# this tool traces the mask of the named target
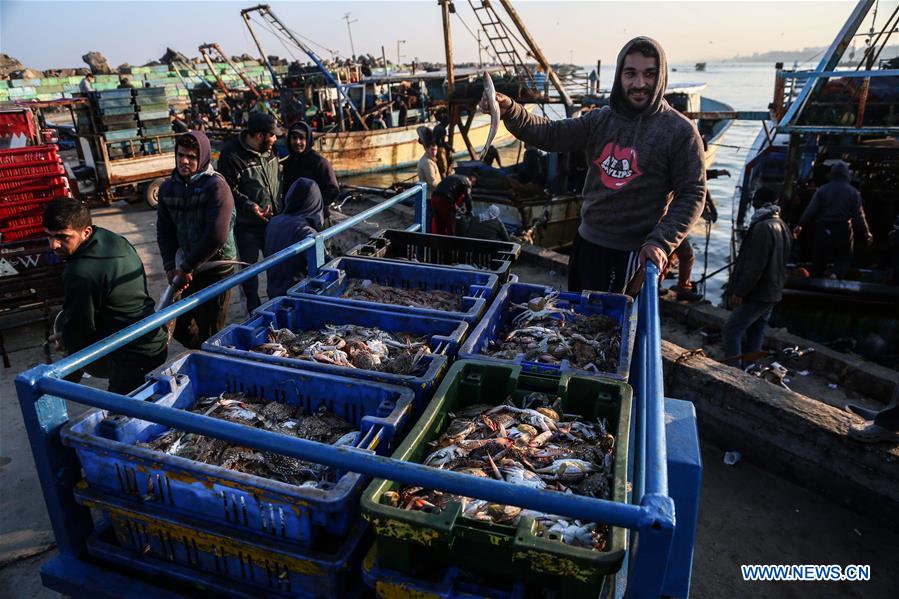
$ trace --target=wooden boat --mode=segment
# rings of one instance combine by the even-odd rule
[[[414,166],[422,156],[422,147],[418,142],[417,125],[365,131],[331,132],[316,138],[316,149],[324,155],[332,164],[338,176],[342,176],[385,171],[391,171]],[[486,140],[490,122],[489,115],[478,115],[474,118],[469,134],[472,143],[479,151]],[[500,147],[513,143],[515,140],[501,124],[492,145]]]

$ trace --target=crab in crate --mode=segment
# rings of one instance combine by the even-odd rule
[[[512,302],[511,307],[522,311],[511,319],[513,326],[518,327],[526,326],[530,323],[543,320],[549,318],[561,321],[563,323],[575,313],[571,309],[556,307],[560,296],[560,291],[552,291],[546,295],[529,299],[526,303],[517,304]]]

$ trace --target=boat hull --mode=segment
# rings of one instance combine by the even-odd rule
[[[397,170],[415,166],[421,157],[423,150],[418,141],[417,129],[419,125],[367,131],[336,132],[325,134],[315,140],[317,150],[330,161],[337,175],[342,176]],[[469,133],[469,138],[476,151],[480,151],[485,143],[489,129],[490,121],[488,115],[477,115],[473,120]],[[515,139],[501,122],[492,145],[500,147],[513,143]],[[467,155],[463,140],[458,136],[455,143],[457,151],[462,146],[457,155]]]

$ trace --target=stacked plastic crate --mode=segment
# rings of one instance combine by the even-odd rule
[[[93,510],[95,532],[87,547],[93,557],[150,575],[156,583],[187,583],[187,588],[201,588],[215,596],[266,597],[355,597],[362,589],[360,561],[370,546],[369,530],[359,515],[359,498],[369,478],[350,472],[336,472],[335,479],[295,485],[168,453],[145,446],[170,430],[164,426],[95,410],[66,426],[61,435],[64,444],[76,449],[85,479],[76,492],[76,500]],[[243,394],[247,401],[278,402],[301,408],[307,416],[323,408],[351,423],[358,431],[346,451],[387,454],[395,448],[408,424],[414,394],[408,388],[193,351],[148,375],[148,384],[130,394],[134,398],[190,411],[201,398],[215,398],[227,394]],[[278,460],[276,438],[271,453],[239,448],[240,431],[231,451],[243,452],[246,460]],[[280,467],[292,471],[305,463],[287,460]],[[233,428],[243,429],[245,425],[218,421]]]
[[[0,150],[0,243],[4,244],[37,238],[43,235],[42,217],[46,203],[56,197],[72,195],[56,145],[38,145],[12,149]]]
[[[172,130],[165,87],[147,87],[135,89],[134,94],[135,107],[137,111],[140,134],[143,139],[142,149],[145,154],[154,154],[174,151],[174,141],[172,137],[159,138],[160,135],[170,135]]]
[[[535,391],[560,398],[562,411],[591,420],[605,418],[616,441],[610,499],[625,502],[632,391],[626,383],[637,320],[631,299],[623,295],[588,292],[559,294],[545,286],[519,284],[511,268],[521,249],[515,244],[396,231],[384,231],[348,253],[353,256],[382,261],[384,265],[436,264],[460,272],[491,272],[505,284],[485,300],[485,311],[468,313],[472,327],[453,364],[434,393],[425,410],[393,458],[421,463],[434,449],[454,415],[475,404],[498,405],[508,398],[518,402]],[[627,531],[611,527],[604,551],[572,546],[538,532],[534,517],[523,517],[514,525],[472,520],[462,516],[461,503],[452,500],[444,509],[410,510],[391,502],[405,485],[390,480],[376,480],[367,488],[362,500],[362,511],[374,530],[377,542],[362,564],[366,583],[382,596],[413,594],[434,597],[523,597],[543,592],[593,599],[608,588],[609,577],[621,567]],[[483,354],[489,343],[497,339],[534,298],[552,297],[556,308],[590,316],[602,314],[616,320],[622,333],[617,368],[611,373],[576,369],[566,361],[551,365],[527,361],[523,354],[504,361]],[[303,282],[290,291],[294,294],[339,295],[347,277],[362,277],[366,271],[346,258],[333,262],[341,277],[325,268],[317,278]],[[452,280],[452,276],[431,273],[434,279]],[[381,277],[390,279],[389,268],[384,266]]]

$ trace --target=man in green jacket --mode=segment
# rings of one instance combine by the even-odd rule
[[[253,111],[250,116],[245,130],[223,148],[216,169],[226,180],[232,191],[236,213],[234,236],[240,260],[247,263],[256,263],[265,245],[266,227],[269,220],[281,211],[280,190],[280,165],[278,157],[272,148],[281,131],[272,115]],[[254,277],[242,284],[247,303],[247,311],[251,312],[260,305],[258,290],[258,279]]]
[[[42,220],[53,251],[67,262],[63,275],[64,301],[57,328],[62,346],[70,353],[78,351],[154,313],[155,303],[148,293],[144,267],[134,248],[126,239],[105,229],[93,226],[89,209],[81,202],[68,198],[59,198],[48,203]],[[143,383],[145,374],[163,364],[167,356],[167,333],[161,326],[87,367],[91,375],[109,379],[108,391],[127,394]]]

